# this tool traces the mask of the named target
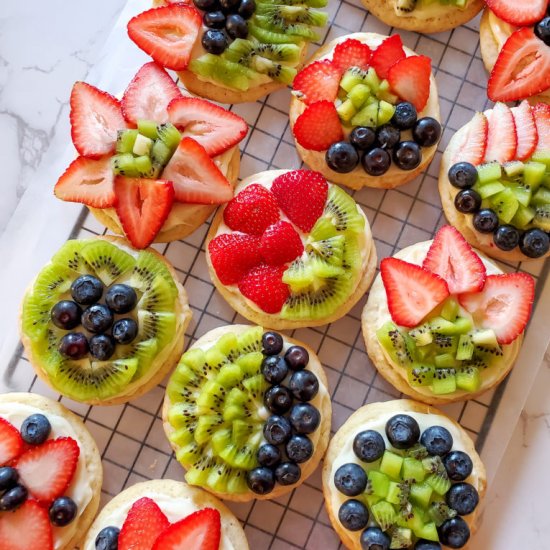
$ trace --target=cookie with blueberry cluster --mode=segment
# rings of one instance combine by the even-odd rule
[[[486,487],[486,471],[470,437],[460,425],[437,409],[411,400],[395,400],[382,403],[373,403],[364,406],[351,415],[331,440],[325,459],[323,471],[323,491],[330,520],[346,548],[353,550],[388,550],[392,548],[408,548],[416,550],[437,550],[443,547],[464,548],[475,529]]]
[[[38,395],[29,393],[7,393],[0,396],[0,547],[12,550],[72,550],[79,546],[98,509],[103,475],[100,454],[92,437],[80,419],[59,403]]]
[[[186,470],[185,478],[188,484],[201,487],[222,498],[235,501],[276,498],[302,484],[315,470],[327,447],[331,421],[331,406],[325,374],[315,353],[307,346],[279,333],[263,329],[259,326],[234,325],[217,328],[200,337],[182,357],[168,384],[163,409],[164,428],[177,459]]]

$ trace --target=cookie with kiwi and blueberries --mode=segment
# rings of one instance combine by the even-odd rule
[[[356,33],[335,39],[319,49],[307,65],[297,75],[294,81],[289,117],[298,152],[303,161],[311,168],[320,172],[331,181],[356,189],[364,187],[393,188],[409,182],[428,166],[434,156],[441,133],[438,93],[429,57],[417,54],[403,45],[399,34],[388,37],[372,33]]]
[[[525,99],[520,105],[511,108],[503,103],[496,103],[493,108],[483,113],[479,112],[451,138],[442,158],[439,179],[439,190],[446,219],[461,231],[469,243],[492,257],[511,262],[531,260],[550,256],[550,105],[543,103],[530,105]]]
[[[177,71],[179,77],[187,89],[200,96],[224,103],[238,103],[256,100],[291,83],[306,56],[309,43],[319,39],[321,30],[327,23],[328,15],[323,9],[329,0],[305,0],[298,2],[263,0],[194,0],[184,3],[167,0],[153,0],[154,8],[139,14],[128,22],[128,34],[135,44],[163,67]]]
[[[179,481],[169,480],[154,480],[135,484],[121,492],[105,505],[86,534],[81,550],[179,550],[186,547],[192,550],[248,550],[249,546],[244,531],[236,517],[222,502],[208,493]]]
[[[480,50],[485,67],[490,73],[487,94],[492,101],[508,102],[526,99],[532,101],[550,102],[550,7],[549,0],[531,0],[519,2],[512,0],[487,0],[485,9],[480,22]]]
[[[32,393],[5,393],[0,396],[0,547],[7,550],[72,550],[80,545],[84,534],[91,524],[99,506],[103,473],[99,451],[92,437],[80,419],[58,402]]]
[[[469,245],[456,228],[446,225],[439,230],[432,241],[421,242],[403,249],[393,257],[385,258],[380,265],[380,272],[371,289],[362,316],[362,328],[368,355],[381,375],[400,391],[420,401],[433,404],[441,404],[474,398],[498,384],[510,371],[521,347],[523,334],[530,317],[534,298],[534,278],[524,273],[503,273],[499,267]]]
[[[134,250],[124,240],[116,237],[97,238],[67,241],[32,281],[23,299],[20,318],[21,337],[28,357],[38,376],[59,393],[76,401],[92,404],[119,404],[140,396],[160,382],[181,357],[185,330],[191,317],[186,294],[173,269],[163,257],[152,249]]]
[[[331,523],[345,546],[351,550],[387,550],[394,548],[421,550],[437,550],[443,548],[464,548],[475,530],[486,487],[486,471],[470,437],[460,425],[437,409],[415,401],[403,399],[365,405],[352,414],[332,438],[325,458],[322,476],[325,504]]]
[[[327,182],[322,174],[308,170],[274,170],[259,173],[245,179],[237,186],[235,197],[216,214],[207,237],[207,262],[212,280],[217,289],[234,309],[253,322],[278,329],[323,325],[336,320],[345,315],[364,294],[374,277],[376,265],[376,252],[368,220],[353,198],[337,186]]]
[[[163,410],[164,429],[178,461],[186,470],[185,479],[190,485],[199,486],[224,499],[235,501],[277,498],[302,484],[315,470],[327,447],[331,422],[331,404],[325,374],[317,356],[311,348],[280,333],[257,326],[235,325],[220,327],[205,334],[184,354],[168,382]]]
[[[135,248],[145,248],[153,242],[168,242],[183,238],[191,233],[205,221],[219,204],[229,201],[233,195],[233,186],[237,179],[240,160],[237,144],[247,135],[248,126],[241,117],[204,99],[184,95],[166,71],[153,61],[142,66],[129,84],[120,100],[84,82],[76,82],[71,92],[70,111],[72,141],[79,155],[55,184],[54,193],[60,200],[85,204],[97,219],[114,233],[126,236]]]

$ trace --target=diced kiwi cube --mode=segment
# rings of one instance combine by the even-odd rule
[[[531,222],[535,216],[536,212],[534,208],[520,204],[514,216],[511,221],[511,225],[519,229],[523,229],[527,227]]]
[[[411,529],[400,527],[394,528],[391,534],[390,549],[399,549],[410,548],[412,544],[412,533]]]
[[[421,529],[414,531],[415,535],[419,538],[432,541],[439,541],[439,537],[438,535],[437,528],[434,522],[430,522],[423,525]]]
[[[532,195],[532,191],[531,187],[521,184],[514,182],[506,182],[506,186],[511,189],[516,199],[519,203],[519,205],[528,206],[530,203]]]
[[[423,467],[421,461],[411,457],[406,457],[403,461],[402,471],[402,475],[403,479],[414,479],[417,483],[422,482],[425,478],[425,472]]]
[[[390,480],[388,494],[386,495],[385,500],[393,504],[399,504],[402,491],[398,483]]]
[[[490,202],[498,217],[503,223],[508,224],[516,213],[519,203],[516,197],[511,189],[507,188],[490,198]]]
[[[423,365],[416,363],[415,363],[407,368],[408,379],[411,386],[429,386],[432,384],[435,368],[429,365]]]
[[[420,483],[414,483],[411,487],[409,498],[410,498],[411,502],[419,506],[424,509],[428,508],[433,491],[432,487],[428,484],[424,482]]]
[[[369,67],[367,74],[365,79],[371,90],[375,93],[377,93],[379,89],[381,82],[374,68],[373,67]]]
[[[345,122],[349,122],[353,118],[356,113],[356,107],[351,99],[346,99],[343,103],[336,108],[336,109],[341,120]]]
[[[530,161],[542,163],[546,165],[547,169],[550,169],[550,150],[543,150],[539,151],[536,151],[532,156],[530,160]]]
[[[358,69],[352,68],[346,71],[340,81],[340,87],[344,89],[346,92],[350,92],[356,85],[365,83],[366,74]]]
[[[480,184],[484,184],[492,181],[496,181],[500,179],[502,175],[502,171],[501,166],[498,162],[490,162],[481,165],[477,167],[478,176],[478,180]]]
[[[456,377],[454,368],[438,368],[435,370],[434,377],[432,383],[432,390],[434,394],[440,394],[440,395],[452,393],[456,390]]]
[[[536,207],[535,212],[535,216],[532,221],[533,225],[545,231],[550,232],[550,204]]]
[[[415,342],[416,346],[421,347],[430,344],[433,340],[433,336],[429,325],[425,324],[408,331],[409,336],[413,338]]]
[[[352,126],[364,126],[372,128],[376,128],[378,125],[378,100],[376,102],[369,104],[358,112],[351,120]]]
[[[531,202],[533,206],[540,206],[550,204],[550,189],[544,187],[540,187],[536,192],[532,198]]]
[[[153,139],[150,138],[140,133],[136,138],[132,151],[133,154],[137,156],[149,155],[151,149],[153,144]]]
[[[390,121],[395,113],[395,109],[394,105],[383,100],[380,100],[378,107],[378,117],[377,122],[378,126],[384,125]]]
[[[397,524],[401,527],[407,528],[411,529],[415,533],[423,528],[424,524],[423,515],[424,517],[424,512],[417,507],[412,507],[412,509],[405,517],[400,513],[397,520]]]
[[[447,335],[452,335],[456,334],[456,330],[454,322],[449,321],[441,317],[436,317],[429,321],[429,326],[432,331],[440,334]]]
[[[377,97],[381,100],[383,100],[393,105],[397,103],[399,98],[390,91],[390,86],[388,81],[384,79],[381,83],[377,93]]]
[[[398,480],[403,462],[403,457],[391,452],[386,450],[383,455],[380,465],[380,471],[386,474],[390,477]]]
[[[494,348],[494,347],[498,347],[498,342],[495,334],[492,329],[482,329],[476,331],[471,334],[472,342],[477,346],[482,346]]]
[[[356,110],[359,110],[366,102],[370,94],[370,88],[365,84],[361,83],[353,87],[347,96],[352,103]]]
[[[511,161],[503,164],[502,168],[505,175],[509,178],[515,178],[523,174],[524,168],[524,163],[520,161]]]
[[[152,176],[153,172],[153,168],[151,160],[148,155],[143,155],[135,158],[135,166],[139,173],[140,177],[147,178]]]
[[[441,317],[450,322],[454,322],[459,312],[459,305],[456,300],[451,299],[447,299],[444,303],[441,312]]]
[[[383,531],[387,530],[395,523],[396,519],[396,513],[394,507],[389,502],[385,501],[380,501],[372,506],[371,509],[373,516],[375,520]]]
[[[384,498],[380,496],[375,494],[363,494],[362,497],[365,502],[368,506],[370,509],[374,505],[379,502]]]
[[[545,164],[541,162],[536,162],[530,161],[525,164],[523,176],[523,180],[525,185],[529,186],[535,191],[541,184],[545,175],[546,169],[547,168]]]
[[[451,483],[446,473],[442,472],[439,472],[434,474],[429,475],[426,479],[426,483],[431,486],[436,493],[441,496],[445,495],[449,489],[451,485]]]
[[[126,130],[119,130],[117,133],[116,149],[116,153],[131,153],[133,149],[134,144],[138,135],[138,129],[128,129]]]
[[[445,520],[455,517],[457,515],[456,511],[450,508],[445,502],[439,501],[433,501],[429,508],[428,514],[436,526],[440,526]]]
[[[471,359],[473,355],[475,347],[472,340],[471,336],[467,334],[462,334],[459,338],[458,346],[457,348],[456,359],[460,361],[467,360]]]
[[[140,134],[152,140],[156,140],[158,138],[157,125],[155,121],[144,119],[139,119],[137,124],[139,133]]]
[[[474,392],[478,390],[481,385],[481,378],[480,373],[478,368],[472,366],[468,366],[457,370],[456,378],[456,382],[457,388],[461,389],[468,392]]]
[[[482,184],[476,184],[473,189],[478,192],[482,199],[488,198],[504,190],[505,188],[504,184],[499,181],[495,181]]]
[[[389,489],[390,481],[387,475],[376,470],[370,470],[368,473],[368,478],[372,484],[372,490],[374,495],[381,498],[385,498],[387,496]]]
[[[377,337],[381,345],[392,360],[400,365],[405,366],[410,365],[413,360],[413,355],[415,348],[414,340],[405,333],[399,330],[397,326],[391,322],[387,322],[377,330]]]

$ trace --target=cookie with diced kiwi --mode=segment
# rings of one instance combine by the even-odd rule
[[[164,428],[177,459],[186,470],[185,478],[188,484],[201,487],[228,500],[241,501],[276,498],[298,486],[315,470],[328,445],[331,417],[331,407],[325,375],[317,357],[311,348],[280,333],[257,326],[235,325],[218,328],[205,334],[185,352],[167,384],[163,413]]]
[[[213,283],[231,306],[249,320],[278,329],[322,325],[340,318],[359,300],[372,281],[376,263],[376,255],[368,220],[353,198],[337,186],[327,182],[321,173],[306,170],[260,172],[239,183],[234,197],[214,218],[207,239],[207,260]]]
[[[380,275],[372,286],[362,317],[363,332],[369,357],[382,375],[400,391],[426,403],[444,403],[473,398],[499,383],[512,367],[521,345],[523,334],[530,317],[534,296],[534,279],[525,273],[502,273],[498,267],[472,248],[453,226],[443,226],[432,241],[416,244],[381,262]]]
[[[160,381],[179,359],[183,348],[183,336],[191,315],[186,294],[173,269],[162,256],[152,249],[134,250],[122,238],[98,238],[66,241],[31,283],[23,299],[20,318],[21,335],[26,353],[37,374],[57,392],[76,401],[93,404],[123,403],[146,392]]]
[[[371,403],[360,408],[345,422],[332,438],[325,458],[322,477],[325,502],[330,520],[346,548],[354,550],[386,550],[397,548],[420,550],[432,550],[445,547],[464,548],[475,530],[481,502],[486,490],[486,471],[470,437],[460,425],[437,409],[411,400],[395,400],[381,403]]]

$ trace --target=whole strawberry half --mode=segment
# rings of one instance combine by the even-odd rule
[[[299,235],[291,224],[285,221],[278,221],[266,229],[261,238],[261,254],[266,263],[273,265],[281,265],[292,261],[302,254],[304,247],[301,239]]]
[[[344,136],[341,123],[333,101],[325,100],[312,102],[297,118],[293,128],[293,133],[295,138],[299,145],[309,150],[322,151],[326,150],[334,143],[342,140]]]
[[[430,58],[426,56],[415,55],[401,59],[389,68],[387,77],[391,90],[402,99],[413,104],[419,113],[425,108],[429,98],[430,92],[431,62]]]
[[[4,466],[19,456],[23,449],[23,441],[19,431],[11,424],[6,420],[0,417],[0,466]]]
[[[308,105],[321,100],[333,101],[336,99],[339,87],[339,83],[343,72],[329,60],[322,60],[313,62],[302,69],[295,77],[293,83],[293,89],[296,94],[302,101]]]
[[[157,504],[151,499],[146,496],[134,502],[128,513],[121,529],[118,541],[118,550],[151,550],[155,542],[161,534],[168,528],[170,524],[168,520]]]
[[[251,269],[240,281],[238,285],[241,294],[253,302],[263,311],[267,313],[274,314],[280,312],[285,302],[290,294],[289,286],[282,282],[282,278],[286,268],[285,266],[271,266],[266,264],[262,264]]]
[[[369,69],[372,52],[369,46],[355,39],[348,39],[343,42],[337,44],[334,50],[332,62],[333,66],[340,70],[341,73],[345,72],[348,68],[357,67],[363,70]]]
[[[378,77],[384,79],[388,78],[389,69],[400,60],[406,57],[401,38],[397,33],[385,39],[374,51],[370,60],[370,64],[375,70]]]
[[[36,501],[29,499],[23,503],[20,507],[13,511],[5,512],[0,513],[0,548],[3,550],[54,550],[52,527],[48,515],[47,509],[42,507]],[[47,473],[44,472],[41,474],[47,477]]]

